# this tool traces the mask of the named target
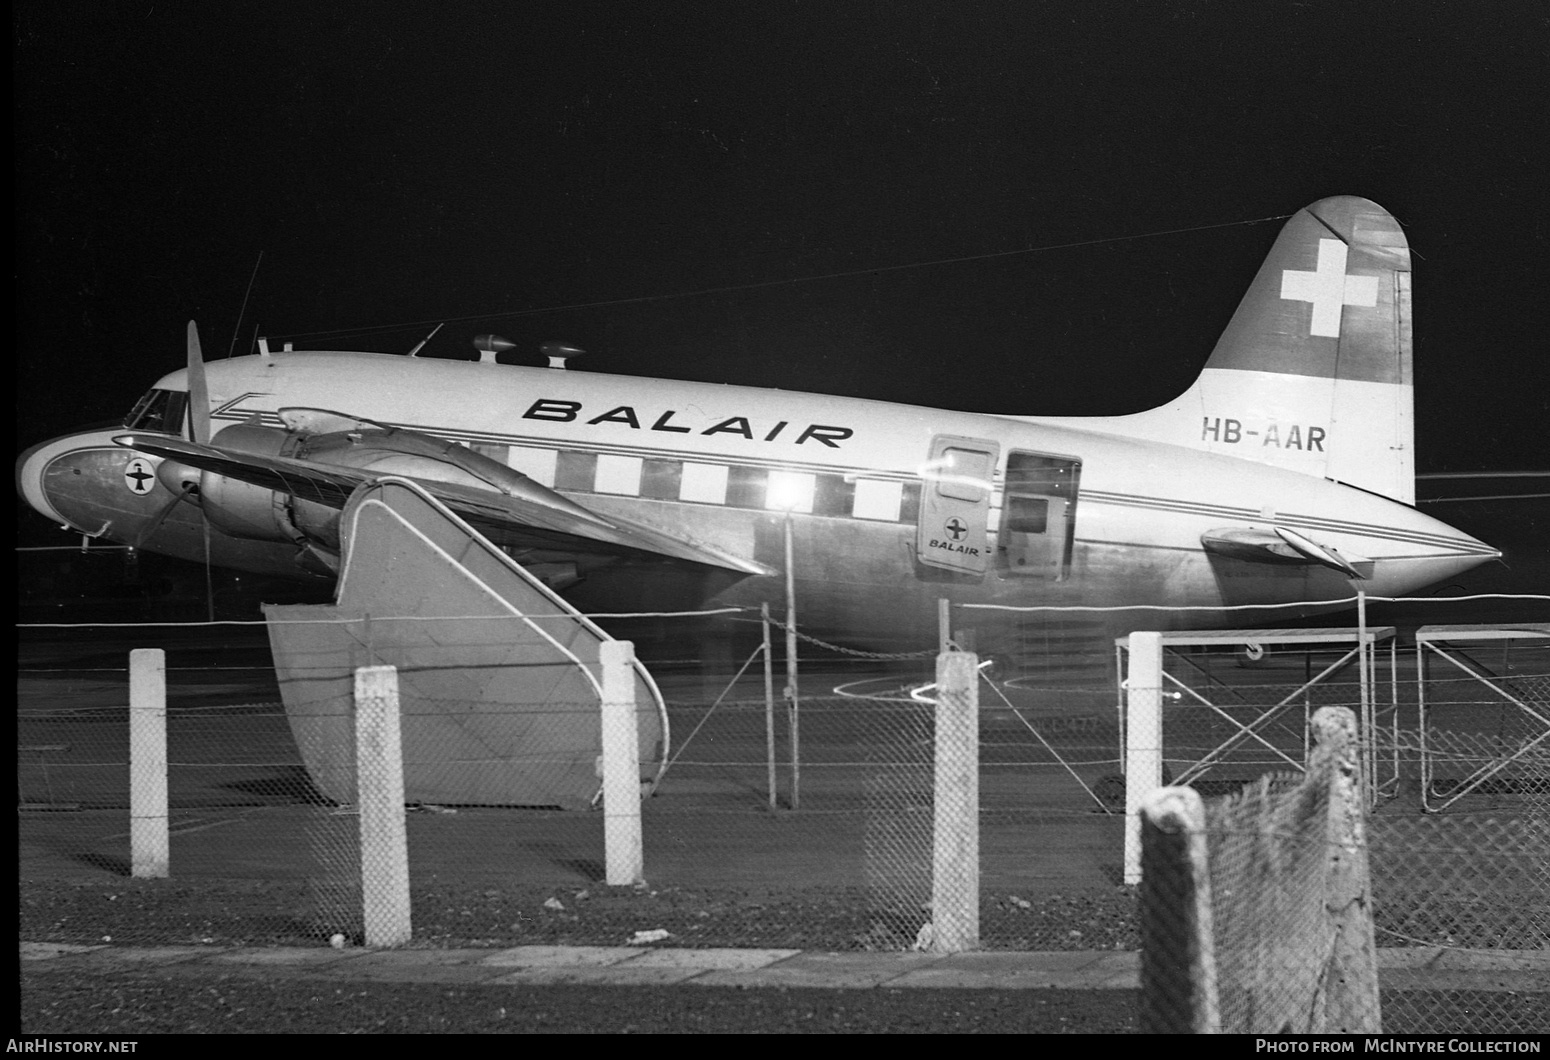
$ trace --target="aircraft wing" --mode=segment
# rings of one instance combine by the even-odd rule
[[[161,435],[123,434],[113,439],[120,446],[340,510],[357,487],[386,473],[411,478],[496,543],[513,548],[542,550],[545,554],[654,557],[673,559],[749,575],[773,574],[769,568],[675,534],[596,513],[528,479],[520,494],[386,471],[231,450]]]

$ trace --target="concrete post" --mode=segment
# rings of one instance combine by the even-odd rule
[[[130,819],[132,875],[137,878],[164,878],[170,875],[170,843],[168,813],[168,767],[166,721],[165,652],[161,649],[133,649],[130,655]]]
[[[606,883],[612,886],[629,885],[643,881],[643,850],[640,798],[639,736],[636,712],[632,642],[608,640],[599,645],[603,672],[602,734]]]
[[[1191,788],[1161,788],[1150,794],[1142,803],[1144,876],[1140,882],[1139,907],[1142,939],[1139,1020],[1142,1033],[1220,1033],[1221,1024],[1204,806],[1198,794]]]
[[[1330,917],[1333,940],[1324,987],[1324,1020],[1315,1032],[1334,1034],[1381,1033],[1381,1017],[1365,819],[1365,796],[1356,718],[1348,708],[1326,707],[1316,711],[1313,721],[1316,743],[1309,774],[1329,784],[1328,861],[1325,905]]]
[[[1141,805],[1146,796],[1161,785],[1162,749],[1162,655],[1161,634],[1157,632],[1135,632],[1129,635],[1129,658],[1126,688],[1126,765],[1125,776],[1126,822],[1124,857],[1124,882],[1129,885],[1139,884],[1142,874]]]
[[[933,953],[956,953],[977,948],[979,941],[979,718],[977,657],[970,653],[948,651],[938,655],[935,741],[933,893],[932,901]]]
[[[356,758],[365,944],[374,947],[403,945],[410,940],[412,932],[409,888],[399,694],[396,669],[391,666],[359,667],[355,672]]]

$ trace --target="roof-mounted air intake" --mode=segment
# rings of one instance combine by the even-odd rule
[[[492,334],[477,335],[473,340],[474,347],[480,351],[480,363],[497,363],[497,355],[502,352],[514,349],[516,344],[500,336]]]
[[[540,350],[548,359],[548,367],[563,370],[566,366],[567,359],[585,353],[582,349],[557,341],[551,341],[541,344]]]

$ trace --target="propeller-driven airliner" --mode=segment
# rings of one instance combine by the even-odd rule
[[[1135,415],[1086,419],[976,414],[804,393],[593,373],[573,365],[574,348],[548,343],[546,366],[501,364],[504,340],[482,336],[480,361],[288,348],[205,363],[191,322],[187,366],[156,381],[119,428],[66,435],[30,448],[17,462],[18,489],[32,508],[72,533],[238,570],[328,579],[338,572],[340,513],[356,489],[384,475],[414,480],[529,572],[584,611],[673,610],[782,600],[788,535],[804,630],[843,640],[914,648],[936,644],[938,602],[1026,605],[1307,605],[1354,595],[1401,596],[1498,557],[1498,550],[1414,508],[1411,260],[1404,233],[1390,213],[1360,197],[1333,197],[1299,210],[1285,225],[1193,387],[1169,404]],[[1223,624],[1220,613],[1186,611],[1119,618],[1131,628]],[[981,611],[981,635],[1015,631],[1017,612]]]

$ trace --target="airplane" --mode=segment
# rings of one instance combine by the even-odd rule
[[[1192,387],[1167,405],[1134,415],[1085,418],[976,414],[816,394],[593,373],[568,367],[578,350],[550,342],[545,367],[500,363],[511,342],[483,335],[479,362],[362,352],[284,349],[204,363],[193,322],[188,326],[188,366],[156,381],[119,428],[72,434],[31,447],[17,461],[18,490],[32,508],[72,533],[236,570],[328,580],[338,572],[340,511],[360,486],[386,474],[414,480],[582,612],[670,611],[782,601],[788,553],[803,631],[857,645],[913,649],[937,643],[939,599],[961,604],[1213,607],[1259,605],[1224,622],[1223,611],[1119,612],[1098,619],[1102,638],[1136,628],[1236,626],[1331,610],[1326,601],[1407,594],[1499,557],[1500,551],[1415,508],[1410,254],[1402,228],[1381,206],[1345,195],[1311,204],[1288,220]],[[984,651],[1048,633],[1049,618],[984,609],[969,618]]]

